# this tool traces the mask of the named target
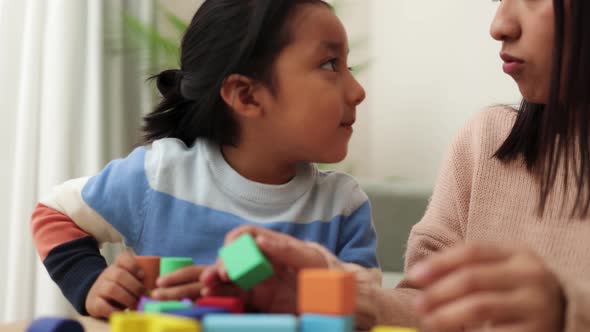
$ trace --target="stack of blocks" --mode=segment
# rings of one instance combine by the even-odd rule
[[[145,273],[144,284],[145,287],[148,291],[148,295],[152,290],[156,288],[156,281],[160,275],[161,276],[168,274],[185,267],[193,265],[193,260],[189,257],[169,257],[147,256],[136,256],[135,258],[138,263]]]
[[[138,306],[138,310],[143,312],[130,312],[111,316],[111,327],[113,332],[139,332],[143,331],[156,332],[199,332],[201,327],[197,320],[202,320],[204,330],[217,332],[234,331],[258,331],[297,332],[297,319],[291,315],[281,315],[243,314],[244,310],[243,302],[239,298],[219,297],[205,297],[197,300],[194,306],[185,300],[181,301],[156,301],[144,296]],[[233,282],[244,290],[249,290],[272,275],[273,270],[271,265],[256,245],[254,239],[249,235],[245,235],[220,250],[219,255],[225,265],[228,275]],[[144,282],[149,294],[156,286],[156,280],[159,276],[173,272],[182,267],[192,265],[192,259],[180,258],[145,256],[136,257],[146,275]],[[159,314],[182,316],[180,321],[175,320],[169,316],[157,315]],[[189,326],[180,324],[188,319],[197,325]],[[171,322],[179,326],[177,331]],[[167,317],[164,322],[160,317]]]
[[[356,285],[354,273],[323,269],[309,269],[300,272],[298,278],[298,310],[301,315],[299,321],[295,315],[277,314],[244,314],[244,305],[240,298],[214,297],[205,297],[197,300],[194,306],[190,300],[174,301],[156,301],[146,297],[142,298],[137,311],[129,311],[110,315],[111,332],[201,332],[201,328],[206,332],[321,332],[353,332],[355,325],[354,316],[356,309]],[[250,235],[244,235],[235,241],[221,249],[219,254],[232,281],[245,290],[251,289],[271,276],[273,272],[272,267],[259,249]],[[192,259],[167,257],[137,256],[137,260],[142,267],[146,276],[143,283],[150,293],[156,286],[156,279],[160,276],[193,264]],[[82,332],[80,325],[72,329],[72,321],[60,320],[66,323],[38,321],[29,328],[28,332]],[[416,332],[416,330],[390,327],[376,327],[371,332]],[[66,329],[54,328],[60,325]]]
[[[152,290],[156,289],[156,281],[158,277],[171,273],[179,269],[189,266],[193,264],[192,258],[186,257],[169,257],[147,256],[135,256],[136,260],[143,270],[145,275],[143,282],[149,296]],[[148,297],[142,297],[139,302],[137,310],[146,312],[159,313],[173,310],[184,309],[191,307],[193,303],[189,300],[177,301],[157,301],[153,300]]]
[[[301,332],[333,331],[334,332],[353,332],[355,324],[354,317],[356,309],[356,288],[355,277],[352,273],[343,271],[320,269],[310,269],[301,271],[298,278],[298,310],[301,315],[300,324]]]

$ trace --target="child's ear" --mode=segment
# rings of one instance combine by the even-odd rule
[[[222,85],[220,94],[225,103],[239,116],[248,117],[260,117],[263,113],[263,109],[260,98],[260,85],[258,85],[251,79],[245,76],[237,74],[232,74],[226,78]]]

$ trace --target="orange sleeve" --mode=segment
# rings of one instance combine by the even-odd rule
[[[42,261],[44,261],[50,251],[54,248],[62,244],[91,235],[82,230],[70,217],[54,209],[48,207],[42,204],[38,204],[35,208],[32,215],[31,222],[32,235],[34,243]]]

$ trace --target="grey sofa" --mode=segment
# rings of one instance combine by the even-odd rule
[[[383,271],[394,272],[403,272],[404,255],[408,237],[412,226],[420,220],[424,214],[432,191],[430,186],[401,181],[378,181],[361,179],[359,182],[369,197],[372,206],[374,222],[378,236],[378,256]]]

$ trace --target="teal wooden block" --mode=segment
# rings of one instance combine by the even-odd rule
[[[305,314],[300,317],[300,332],[317,332],[321,331],[340,332],[354,332],[355,321],[353,316],[333,316],[325,315]]]
[[[185,309],[193,306],[189,303],[178,301],[154,301],[150,302],[144,304],[143,311],[153,313],[161,313],[172,310],[181,309]]]
[[[240,237],[233,242],[220,249],[219,254],[225,265],[229,278],[241,288],[247,290],[252,288],[269,277],[273,274],[273,268],[266,258],[257,246],[252,236],[245,234]]]
[[[209,332],[233,332],[237,331],[244,332],[297,332],[297,320],[295,316],[291,315],[250,314],[241,315],[223,314],[211,314],[204,317],[202,324],[204,331]]]

